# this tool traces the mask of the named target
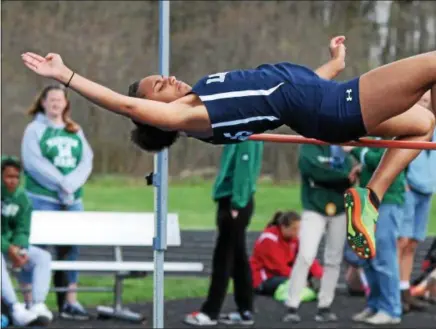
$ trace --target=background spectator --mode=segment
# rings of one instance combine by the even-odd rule
[[[29,110],[29,114],[33,117],[33,121],[26,127],[22,143],[22,160],[26,175],[26,182],[25,187],[35,210],[56,211],[83,211],[82,197],[83,191],[82,187],[87,180],[92,170],[93,153],[80,127],[70,117],[70,104],[64,87],[60,86],[49,86],[43,89]],[[61,318],[78,319],[88,319],[89,315],[77,300],[76,291],[70,291],[66,295],[62,293],[58,294],[58,306]],[[56,247],[57,258],[72,260],[76,260],[78,256],[78,249],[75,245],[70,247]],[[66,273],[69,289],[73,290],[77,288],[78,275],[76,271],[70,271]],[[63,286],[64,274],[58,271],[54,276],[55,286]]]
[[[29,240],[32,206],[25,192],[20,186],[21,165],[18,159],[10,157],[2,157],[1,166],[1,253],[1,291],[2,299],[10,314],[14,325],[25,326],[32,324],[48,324],[53,318],[52,314],[46,306],[45,301],[49,290],[51,272],[50,268],[51,256],[47,251],[33,246],[29,246]],[[6,259],[10,261],[14,270],[19,272],[19,281],[22,282],[24,278],[30,277],[33,289],[32,294],[33,300],[29,301],[28,309],[18,301],[7,268]]]
[[[364,270],[369,286],[370,290],[365,309],[353,317],[353,321],[368,323],[374,325],[397,324],[401,322],[402,311],[399,284],[399,269],[397,253],[397,242],[399,225],[403,219],[403,208],[405,196],[405,176],[403,171],[395,180],[389,188],[381,202],[375,235],[377,247],[377,252],[375,258],[364,262]],[[382,157],[385,150],[381,148],[362,148],[344,147],[345,150],[349,151],[362,163],[360,179],[360,186],[366,186]]]
[[[277,211],[263,232],[256,241],[253,250],[250,262],[253,281],[253,287],[256,293],[261,295],[272,296],[279,300],[284,299],[276,295],[278,288],[287,282],[292,271],[295,260],[300,249],[298,235],[299,237],[301,219],[298,213],[292,212],[285,212]],[[323,271],[322,267],[317,260],[314,260],[304,286],[307,286],[311,278],[321,279]],[[300,299],[304,299],[300,294]]]
[[[400,286],[402,297],[403,311],[406,312],[413,310],[422,310],[426,309],[426,304],[413,297],[410,290],[410,282],[414,259],[418,244],[426,239],[427,227],[431,205],[432,194],[436,191],[436,151],[427,150],[423,150],[409,165],[406,170],[407,191],[406,194],[404,219],[400,227],[398,244],[399,252],[400,276],[401,281]],[[423,95],[419,103],[427,108],[431,109],[431,94],[430,91]],[[435,130],[432,141],[436,143],[436,130]]]
[[[212,261],[212,275],[207,298],[201,308],[200,312],[191,313],[185,317],[185,322],[191,325],[200,326],[217,324],[218,320],[226,324],[237,324],[250,325],[254,323],[253,314],[253,294],[249,262],[246,250],[246,230],[250,222],[254,208],[254,196],[256,189],[256,183],[261,171],[263,152],[263,142],[246,141],[238,144],[226,145],[223,149],[220,168],[214,187],[213,197],[218,205],[216,222],[218,227],[218,235]],[[225,297],[227,293],[229,280],[232,275],[233,279],[235,300],[238,310],[228,314],[219,315]]]
[[[340,272],[340,266],[343,256],[344,241],[346,234],[346,219],[344,211],[343,194],[347,188],[351,187],[357,178],[352,171],[352,165],[351,156],[344,152],[340,146],[316,145],[301,145],[299,156],[299,168],[302,179],[301,194],[303,208],[300,237],[300,250],[290,277],[289,294],[286,304],[289,310],[283,321],[300,322],[298,310],[301,301],[299,297],[304,286],[308,271],[316,256],[320,241],[326,232],[326,243],[324,251],[324,274],[322,278],[318,300],[318,311],[315,317],[315,321],[336,321],[337,317],[330,308],[335,296],[335,291]]]

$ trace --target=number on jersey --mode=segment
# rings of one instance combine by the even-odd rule
[[[225,78],[225,77],[228,72],[221,72],[223,73],[218,73],[207,76],[210,78],[206,81],[206,84],[217,82],[221,82],[220,83],[224,82]]]

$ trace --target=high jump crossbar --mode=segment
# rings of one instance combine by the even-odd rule
[[[352,141],[345,143],[338,144],[338,145],[363,147],[382,148],[391,148],[431,150],[436,150],[436,142],[427,142],[423,141],[419,142],[410,141],[388,140],[381,140],[365,138],[362,138],[357,141]],[[307,138],[302,136],[296,135],[274,134],[256,134],[251,136],[247,139],[252,140],[279,143],[315,144],[318,145],[328,145],[333,144],[311,138]]]

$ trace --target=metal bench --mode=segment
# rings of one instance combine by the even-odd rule
[[[153,260],[145,262],[139,261],[123,261],[122,247],[130,246],[141,247],[153,247],[154,227],[154,213],[95,212],[41,211],[32,212],[30,244],[34,245],[57,246],[68,246],[72,245],[92,247],[103,246],[112,246],[114,251],[114,259],[110,261],[89,260],[83,261],[53,260],[50,267],[54,271],[63,271],[72,270],[94,272],[107,272],[115,274],[114,293],[114,307],[98,306],[97,311],[100,317],[113,317],[133,321],[142,321],[142,315],[134,313],[127,309],[123,308],[122,299],[122,282],[126,278],[154,271],[154,264]],[[180,229],[177,214],[168,214],[167,233],[167,247],[181,247]],[[164,262],[164,272],[203,272],[203,263],[194,262]]]

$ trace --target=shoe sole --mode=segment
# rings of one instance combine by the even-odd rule
[[[314,318],[316,322],[321,322],[325,323],[330,322],[336,322],[339,320],[336,318],[331,318],[327,319],[323,317],[319,316],[315,316],[315,318]]]
[[[293,318],[287,318],[286,316],[284,317],[283,317],[282,321],[285,322],[292,323],[296,324],[301,322],[301,318],[297,319]]]
[[[71,320],[84,321],[90,320],[91,317],[90,316],[86,316],[70,315],[65,313],[61,313],[60,316],[60,318],[67,320]]]
[[[51,322],[45,317],[37,317],[37,318],[26,325],[18,325],[13,323],[12,322],[13,326],[21,328],[28,327],[44,327],[48,326]]]
[[[254,325],[254,321],[239,321],[223,320],[219,320],[219,323],[227,325],[231,325],[246,326],[250,326]]]
[[[353,188],[347,190],[344,195],[346,212],[347,223],[351,223],[356,234],[354,236],[347,230],[347,240],[348,244],[353,250],[359,258],[364,259],[371,259],[375,257],[376,251],[375,244],[364,225],[361,216],[362,211],[361,206],[360,197],[357,191]],[[351,219],[350,216],[350,209],[351,211]]]
[[[201,327],[209,327],[216,326],[218,323],[218,321],[205,324],[202,324],[198,322],[194,321],[186,320],[186,318],[183,322],[188,325],[192,326]]]

